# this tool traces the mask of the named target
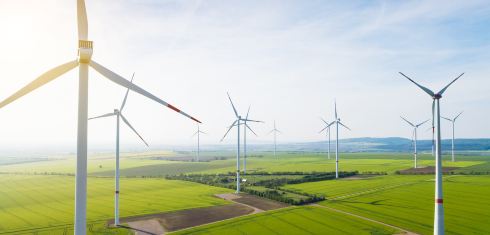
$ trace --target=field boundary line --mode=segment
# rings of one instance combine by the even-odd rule
[[[324,200],[332,200],[347,197],[360,194],[366,193],[383,189],[399,186],[409,184],[421,182],[424,182],[422,181],[413,181],[415,182],[410,182],[394,185],[384,187],[380,188],[372,189],[373,190],[364,191],[356,193],[345,195],[333,198],[327,199]]]
[[[410,231],[388,224],[371,219],[354,214],[336,209],[321,205],[315,203],[313,204],[309,204],[312,206],[322,207],[323,208],[328,209],[342,213],[360,218],[366,220],[376,223],[393,228],[404,232],[408,235],[418,235],[420,234]]]

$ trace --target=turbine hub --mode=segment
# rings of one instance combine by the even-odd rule
[[[114,109],[114,113],[119,113],[119,110],[118,109]]]
[[[340,121],[340,118],[338,118],[337,121]]]
[[[93,52],[93,42],[91,41],[79,40],[78,46],[79,44],[78,55],[78,59],[79,63],[88,63],[92,60],[91,59]]]
[[[438,94],[434,95],[434,98],[441,98],[442,96]]]

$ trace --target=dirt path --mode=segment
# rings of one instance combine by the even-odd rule
[[[343,211],[335,209],[321,205],[317,204],[309,204],[312,206],[316,206],[332,210],[342,213],[357,217],[362,219],[370,221],[376,223],[393,228],[404,232],[408,235],[418,235],[418,234],[404,229],[387,224],[374,220],[368,218],[353,214]]]
[[[235,203],[252,208],[253,210],[254,208],[254,212],[250,214],[254,214],[264,212],[264,211],[255,207],[234,201],[231,199],[236,199],[241,198],[241,197],[235,194],[234,194],[228,193],[230,194],[213,194],[216,196],[232,202]]]

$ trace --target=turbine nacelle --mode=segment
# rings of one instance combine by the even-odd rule
[[[91,41],[79,40],[78,59],[79,63],[88,63],[92,60],[91,59],[93,52],[93,42]]]
[[[119,113],[119,110],[118,109],[114,109],[114,113],[117,114]]]

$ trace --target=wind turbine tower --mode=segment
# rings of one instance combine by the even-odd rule
[[[352,130],[351,129],[344,125],[340,122],[340,118],[337,117],[336,104],[336,99],[335,102],[335,121],[334,121],[326,126],[329,127],[333,124],[336,123],[336,178],[338,178],[338,148],[339,150],[338,144],[339,140],[338,138],[339,128],[339,124],[348,129],[348,130]],[[326,123],[325,120],[324,122]]]
[[[197,124],[197,128],[198,128],[197,132],[192,136],[191,137],[191,138],[197,134],[198,140],[198,146],[197,159],[198,163],[200,160],[200,150],[199,141],[200,133],[202,133],[208,135],[210,135],[206,133],[201,131],[200,132],[199,125],[200,124]]]
[[[430,119],[423,122],[417,125],[414,125],[402,117],[401,116],[399,116],[413,127],[412,143],[415,136],[414,150],[415,156],[415,168],[417,168],[417,131],[418,127],[425,123],[426,122],[430,120]]]
[[[119,224],[119,148],[119,126],[120,120],[119,122],[120,117],[136,134],[148,146],[148,145],[143,139],[129,123],[126,119],[122,114],[122,111],[125,105],[129,91],[129,89],[128,89],[124,99],[121,107],[120,110],[114,109],[114,112],[96,117],[92,118],[89,118],[88,120],[100,118],[113,116],[117,116],[117,120],[116,143],[116,158],[115,181],[115,225],[118,226]],[[134,75],[133,73],[133,77],[134,79]],[[132,82],[133,78],[131,81]]]
[[[236,110],[228,93],[227,93],[231,104],[235,114],[236,118],[236,119],[230,126],[228,130],[220,142],[224,139],[231,129],[235,126],[237,126],[237,173],[237,189],[236,194],[240,193],[240,172],[239,168],[240,148],[240,125],[241,125],[240,121],[244,121],[259,122],[263,122],[261,121],[257,121],[245,119],[242,119],[241,116],[239,116]]]
[[[274,132],[274,155],[276,155],[276,132],[278,132],[282,134],[283,134],[283,133],[277,130],[275,124],[275,119],[274,121],[274,129],[272,130],[268,133],[266,134],[272,133],[270,132]]]
[[[447,120],[452,122],[452,131],[453,129],[452,134],[452,162],[454,162],[454,125],[457,118],[461,115],[463,111],[461,113],[452,120],[444,117],[441,117]]]
[[[441,145],[440,117],[440,100],[442,97],[442,95],[448,87],[463,75],[464,73],[460,75],[440,91],[436,94],[430,90],[416,83],[411,79],[400,72],[401,76],[402,75],[412,82],[417,86],[430,95],[433,100],[432,105],[432,119],[433,125],[431,125],[435,128],[436,144],[436,174],[435,197],[435,205],[434,228],[434,235],[444,235],[445,233],[444,219],[443,202],[442,174]]]
[[[88,114],[88,90],[89,66],[101,74],[108,79],[119,85],[132,90],[157,102],[199,123],[199,121],[141,88],[92,60],[93,50],[93,42],[88,40],[88,24],[85,4],[84,0],[77,0],[78,45],[78,58],[74,60],[49,70],[21,89],[0,103],[0,109],[14,101],[36,89],[50,82],[74,68],[79,67],[79,85],[78,108],[77,141],[77,152],[75,194],[75,218],[74,235],[86,235],[87,194],[87,136]]]

